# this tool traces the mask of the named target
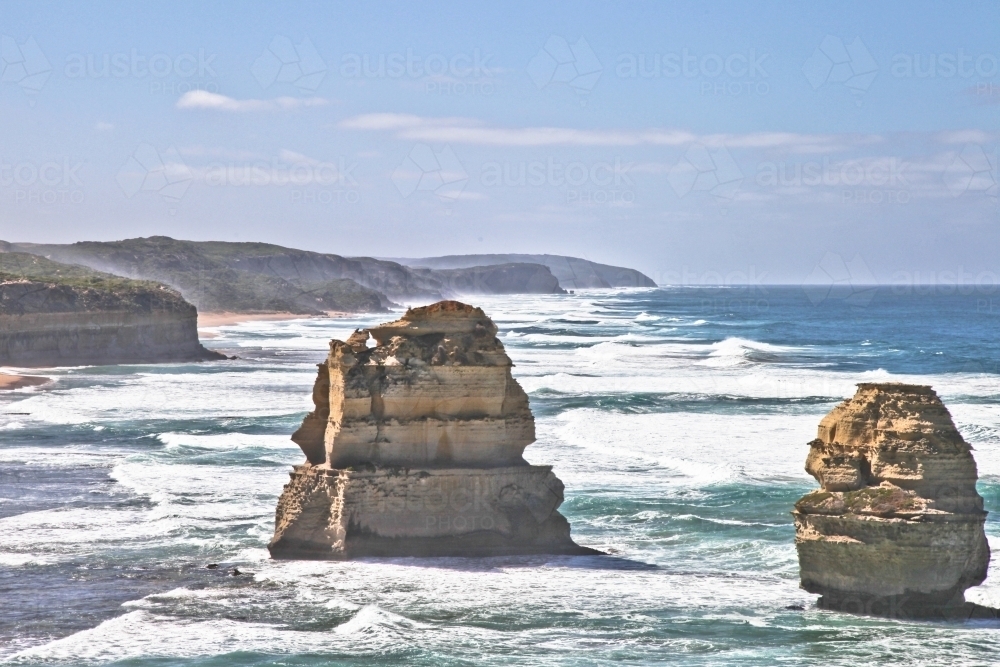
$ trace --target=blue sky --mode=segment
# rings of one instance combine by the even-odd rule
[[[3,78],[0,88],[0,239],[55,242],[165,234],[181,238],[265,241],[346,255],[413,256],[479,252],[550,252],[633,266],[664,282],[802,282],[846,271],[886,283],[990,281],[1000,274],[997,146],[1000,99],[1000,6],[994,3],[627,3],[436,3],[433,9],[378,3],[90,3],[82,5],[7,2],[0,6]]]

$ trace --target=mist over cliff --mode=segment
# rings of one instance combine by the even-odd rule
[[[197,309],[173,289],[155,282],[133,280],[95,271],[82,266],[61,264],[32,254],[0,251],[0,364],[27,367],[207,360],[224,358],[200,345],[197,330]]]
[[[67,245],[16,243],[9,248],[132,278],[158,281],[173,287],[202,311],[257,312],[278,311],[306,314],[324,314],[330,312],[380,312],[400,303],[430,302],[449,297],[470,294],[560,294],[566,288],[636,286],[656,286],[648,277],[632,269],[596,264],[578,258],[544,255],[478,255],[445,257],[434,260],[387,260],[368,257],[345,257],[263,243],[195,242],[158,236],[110,242],[80,242]]]

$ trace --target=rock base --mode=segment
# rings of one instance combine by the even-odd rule
[[[793,510],[802,589],[823,596],[820,606],[827,609],[894,617],[990,617],[987,609],[966,603],[962,592],[985,581],[991,552],[983,529],[987,514],[976,488],[977,472],[971,449],[956,428],[950,414],[932,387],[891,383],[861,383],[855,396],[837,406],[822,420],[806,461],[806,469],[823,487],[800,498]]]
[[[166,311],[140,313],[106,311],[80,312],[36,313],[22,315],[0,315],[0,364],[29,368],[86,365],[169,363],[226,359],[225,355],[205,348],[199,343],[196,310],[189,306],[180,312]]]
[[[354,469],[332,469],[307,465],[297,466],[283,492],[277,508],[275,535],[268,547],[273,558],[290,559],[338,559],[375,556],[468,557],[526,554],[600,554],[571,541],[569,522],[556,510],[563,500],[563,485],[547,466],[514,466],[484,469],[442,468],[417,469],[365,466]]]
[[[885,597],[849,595],[823,595],[817,601],[817,607],[824,610],[902,620],[912,619],[931,620],[941,620],[1000,619],[1000,609],[992,608],[965,601],[962,589],[956,589],[954,597],[945,599],[938,595],[929,596],[918,593],[906,593],[901,595]]]
[[[807,591],[827,596],[832,600],[908,598],[914,606],[952,605],[964,602],[962,591],[984,581],[989,557],[989,549],[983,532],[984,512],[977,515],[958,515],[944,512],[932,513],[925,511],[914,516],[830,515],[794,513],[802,587]],[[816,512],[816,507],[800,500],[799,508]]]

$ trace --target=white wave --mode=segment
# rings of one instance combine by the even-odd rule
[[[153,519],[148,511],[138,508],[77,507],[44,510],[24,513],[0,519],[0,534],[5,535],[1,549],[8,554],[19,554],[27,552],[40,552],[44,558],[54,561],[92,553],[103,548],[116,549],[131,541],[153,543],[171,537],[179,537],[186,524],[180,518],[165,516]]]
[[[293,652],[299,645],[333,650],[334,642],[315,636],[320,633],[293,631],[264,624],[226,620],[196,621],[155,615],[145,610],[135,610],[76,634],[16,653],[9,659],[13,662],[42,661],[47,664],[58,663],[77,665],[131,660],[149,657],[190,658],[238,651]]]
[[[601,470],[600,487],[609,489],[621,485],[620,491],[635,487],[645,494],[652,488],[680,491],[733,482],[760,484],[762,480],[812,480],[803,470],[807,442],[815,437],[817,415],[730,415],[721,421],[715,414],[678,412],[643,414],[615,413],[587,408],[565,411],[555,418],[539,420],[539,442],[526,449],[525,456],[531,461],[555,464],[565,483],[590,488],[597,482],[593,469]]]
[[[753,522],[731,519],[725,519],[699,516],[694,514],[681,514],[672,518],[683,520],[696,520],[719,525],[754,527],[780,527],[780,524],[767,523],[763,522]]]
[[[138,600],[126,601],[121,605],[126,608],[141,608],[148,607],[158,602],[180,600],[194,600],[221,599],[227,596],[227,591],[220,589],[205,588],[201,589],[190,589],[183,587],[179,587],[168,591],[152,594]]]
[[[68,425],[130,420],[159,419],[207,418],[236,414],[246,417],[288,414],[312,409],[309,391],[315,376],[315,368],[303,363],[300,370],[235,372],[141,373],[94,381],[94,385],[44,392],[21,401],[18,411],[29,412],[31,416],[18,421]],[[302,388],[301,392],[276,392],[271,389],[276,386]]]
[[[52,562],[52,558],[42,555],[27,553],[4,552],[0,551],[0,566],[11,568],[22,567],[28,565],[44,565]]]
[[[288,435],[273,435],[230,433],[222,433],[209,435],[172,432],[159,433],[156,438],[164,444],[167,449],[175,449],[183,446],[204,449],[224,451],[231,451],[248,448],[271,449],[285,452],[294,451],[299,451],[298,446],[293,443]]]
[[[735,337],[730,337],[710,345],[709,358],[703,361],[704,365],[718,367],[740,366],[755,363],[779,361],[786,355],[801,349],[776,345]]]
[[[339,635],[396,633],[420,628],[425,629],[433,627],[427,624],[415,622],[401,615],[390,612],[373,605],[367,605],[359,610],[351,619],[335,628],[334,632]]]
[[[143,457],[133,457],[115,465],[111,473],[113,479],[136,494],[148,499],[157,506],[149,511],[149,518],[154,519],[171,517],[218,522],[243,519],[252,516],[271,518],[274,503],[280,493],[292,464],[301,461],[301,451],[288,453],[287,467],[270,467],[239,468],[217,465],[196,465],[172,462],[166,463]]]

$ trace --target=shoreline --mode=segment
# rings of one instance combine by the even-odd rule
[[[13,390],[28,387],[44,385],[52,381],[50,377],[27,375],[19,375],[0,372],[0,391],[5,390]]]
[[[263,321],[278,321],[300,319],[312,319],[325,317],[330,318],[340,318],[350,317],[355,314],[339,311],[327,311],[326,315],[300,314],[285,312],[240,313],[222,311],[222,312],[198,312],[197,327],[199,331],[199,336],[203,338],[217,338],[218,333],[204,330],[218,327],[236,325],[248,322]]]
[[[311,316],[287,312],[241,313],[223,311],[221,312],[198,312],[198,328],[208,328],[231,325],[255,321],[273,321],[306,318]]]

